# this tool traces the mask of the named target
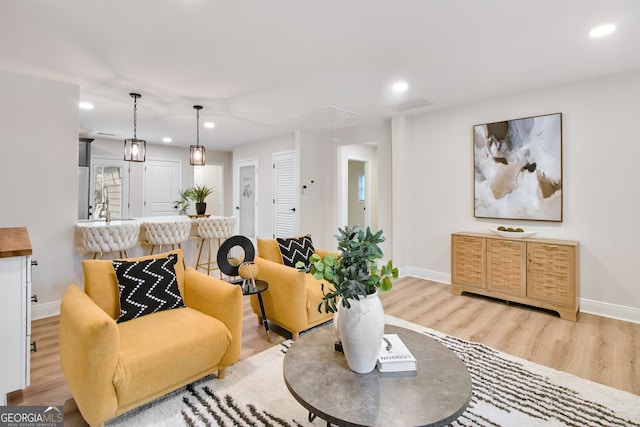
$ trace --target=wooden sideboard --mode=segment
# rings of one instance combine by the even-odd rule
[[[490,234],[463,232],[451,234],[451,292],[460,296],[464,291],[556,311],[562,319],[576,321],[579,309],[579,242],[574,241],[528,238],[524,239],[506,238]]]

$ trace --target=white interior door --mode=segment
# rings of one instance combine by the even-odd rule
[[[175,207],[174,203],[178,198],[178,193],[181,181],[181,161],[146,160],[144,168],[144,216],[155,216],[178,215],[179,211]]]
[[[238,220],[238,231],[240,235],[251,238],[255,238],[257,234],[258,226],[258,161],[256,159],[237,162],[235,172],[236,191],[235,198],[236,203],[235,207]]]
[[[281,237],[284,238],[294,236],[298,234],[299,226],[299,214],[296,210],[297,201],[296,192],[298,178],[294,152],[283,152],[273,154],[273,180],[274,190],[273,205],[274,229],[273,238]]]

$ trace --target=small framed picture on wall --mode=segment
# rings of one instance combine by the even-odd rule
[[[547,221],[561,222],[563,209],[562,166],[562,113],[545,115],[483,124],[473,126],[474,177],[474,217],[479,218],[488,218]]]

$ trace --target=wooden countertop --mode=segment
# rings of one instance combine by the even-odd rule
[[[27,229],[26,227],[16,227],[14,228],[0,228],[0,258],[32,255],[32,249]]]

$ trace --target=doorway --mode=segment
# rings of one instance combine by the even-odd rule
[[[367,204],[368,199],[367,194],[368,187],[367,176],[368,162],[349,159],[348,163],[347,202],[347,224],[350,226],[358,226],[362,229],[366,229],[368,225]]]
[[[377,149],[377,142],[338,146],[338,211],[339,227],[358,225],[363,228],[370,227],[377,230],[378,225],[378,215],[377,208],[378,204]]]
[[[205,185],[208,187],[212,188],[213,192],[205,200],[206,205],[207,203],[206,213],[216,216],[225,216],[224,203],[224,164],[207,164],[204,166],[194,166],[194,185]]]
[[[258,160],[256,159],[237,161],[234,174],[235,178],[235,207],[238,225],[238,234],[251,238],[257,237],[258,223]]]

